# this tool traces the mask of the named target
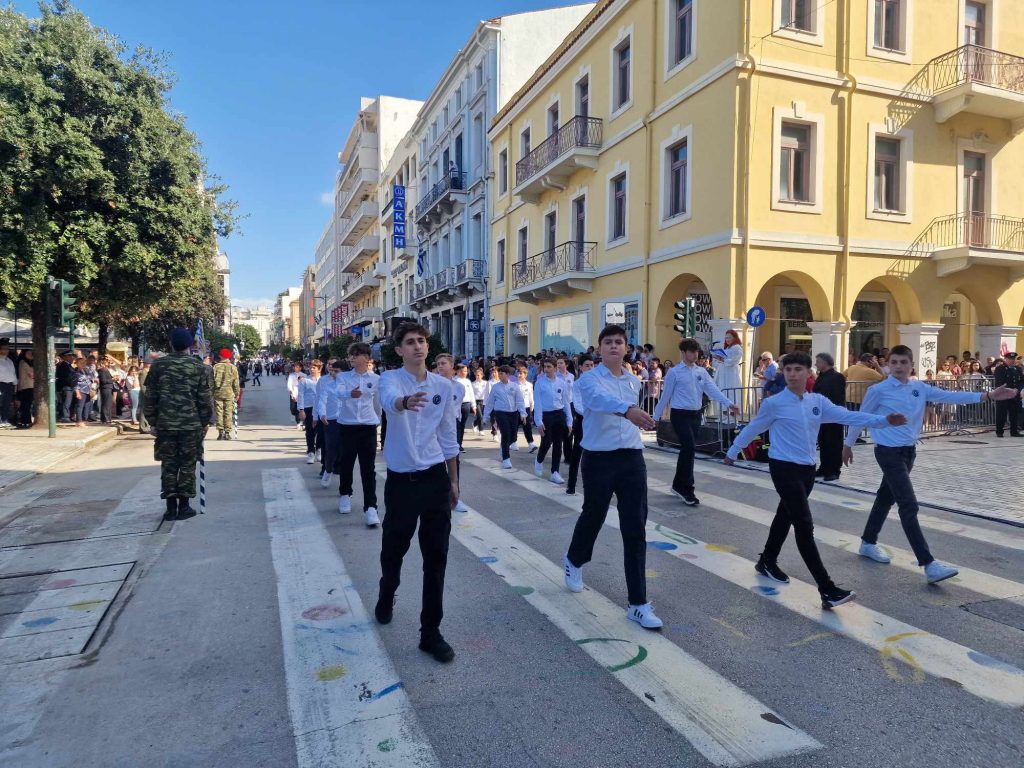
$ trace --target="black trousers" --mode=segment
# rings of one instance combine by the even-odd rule
[[[339,478],[339,495],[350,497],[353,493],[353,476],[354,464],[358,457],[361,481],[363,489],[364,509],[377,506],[375,465],[376,445],[376,425],[357,425],[339,424],[338,474]]]
[[[19,390],[16,394],[19,405],[18,416],[19,424],[26,426],[31,426],[32,420],[34,397],[34,389],[27,389]]]
[[[571,463],[571,459],[573,450],[573,434],[567,429],[563,437],[563,455],[565,458],[567,463]],[[570,408],[572,417],[571,425],[575,426],[579,415],[574,406],[570,404]]]
[[[934,561],[918,521],[919,506],[910,477],[916,457],[916,446],[891,447],[876,445],[874,450],[876,459],[883,474],[883,479],[877,493],[862,536],[863,541],[876,545],[878,536],[893,504],[897,504],[902,527],[920,565],[925,566]]]
[[[701,421],[701,411],[671,408],[670,413],[670,420],[679,443],[679,452],[677,458],[677,463],[672,485],[673,489],[679,493],[685,495],[694,493],[695,484],[694,475],[694,465],[696,446],[696,433]]]
[[[560,470],[561,459],[567,424],[563,410],[542,412],[542,420],[544,427],[544,432],[537,455],[536,461],[542,464],[550,447],[552,455],[551,471],[556,472]]]
[[[807,500],[815,484],[815,466],[769,459],[770,474],[780,499],[762,555],[768,562],[775,563],[792,526],[797,546],[801,556],[820,590],[832,586],[832,581],[822,561],[813,536],[813,520]]]
[[[995,429],[997,434],[1002,434],[1007,421],[1009,421],[1010,431],[1012,435],[1018,434],[1021,430],[1022,400],[1015,398],[1011,400],[999,401],[996,404],[996,410]]]
[[[59,391],[59,415],[58,420],[62,422],[69,422],[75,407],[75,389],[71,387],[61,387]]]
[[[426,470],[414,473],[399,473],[388,471],[385,486],[385,515],[382,526],[380,597],[388,601],[398,590],[403,559],[408,550],[419,522],[419,542],[423,563],[422,607],[420,616],[421,634],[425,637],[437,636],[443,614],[443,589],[451,528],[450,483],[445,464],[438,464]]]
[[[472,415],[473,404],[465,402],[461,403],[460,417],[456,424],[457,430],[457,442],[460,448],[462,448],[465,429],[467,422]]]
[[[483,400],[476,400],[476,406],[477,408],[473,423],[474,428],[482,431],[483,423],[483,413],[485,401]]]
[[[534,413],[532,408],[527,408],[527,416],[525,421],[521,422],[523,432],[526,439],[530,445],[534,442],[533,429],[533,423]],[[518,437],[518,427],[517,425],[516,438]]]
[[[820,453],[820,471],[826,476],[840,475],[842,464],[842,452],[844,437],[844,425],[827,423],[819,425],[818,441]]]
[[[567,555],[573,565],[581,567],[592,560],[594,543],[605,521],[613,493],[616,497],[623,548],[623,560],[629,605],[642,605],[647,602],[645,572],[646,566],[647,474],[642,449],[622,449],[610,451],[583,451],[581,464],[583,473],[584,497],[582,512],[576,524]]]
[[[381,416],[380,439],[380,443],[382,450],[386,439],[387,427],[387,418],[386,411],[382,411]]]
[[[568,455],[569,471],[567,483],[567,491],[575,491],[582,457],[583,421],[582,415],[574,411],[573,429],[569,440],[570,444],[570,451]]]
[[[305,417],[304,422],[307,453],[312,453],[316,450],[322,448],[322,436],[321,425],[319,421],[313,418],[312,408],[308,408],[304,410]]]
[[[100,387],[98,391],[100,403],[100,420],[104,423],[112,423],[113,390],[109,388]]]
[[[299,422],[297,402],[289,397],[290,412],[292,415],[297,425]]]
[[[510,458],[510,446],[516,439],[518,431],[517,427],[520,419],[519,412],[494,411],[494,414],[501,438],[500,446],[502,459],[505,460]]]
[[[326,472],[336,473],[339,453],[340,441],[340,427],[336,420],[328,420],[326,424],[321,426],[323,434],[323,445],[322,454],[321,473]]]

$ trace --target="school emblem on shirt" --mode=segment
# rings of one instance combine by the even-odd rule
[[[442,399],[440,394],[435,394],[432,399],[432,401],[435,405],[439,405],[441,403]]]
[[[371,384],[373,383],[367,383],[367,389],[371,389],[373,385]]]
[[[821,411],[819,407],[815,405],[812,409],[812,413],[816,416],[820,415]]]
[[[556,390],[558,394],[561,394],[562,390],[563,389],[559,388]]]
[[[913,389],[912,392],[913,396],[916,397],[920,397],[920,393],[917,389]]]

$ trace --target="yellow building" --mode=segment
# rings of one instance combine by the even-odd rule
[[[903,342],[917,350],[920,369],[935,368],[937,354],[1024,348],[1024,191],[1017,179],[1024,158],[1024,60],[1005,52],[1024,50],[1024,26],[1010,0],[834,0],[602,0],[496,116],[489,132],[495,170],[490,305],[496,345],[510,354],[553,346],[572,350],[594,344],[607,315],[624,318],[634,341],[654,343],[660,355],[676,357],[673,302],[695,295],[705,342],[719,342],[730,326],[742,331],[749,353],[793,348],[834,353],[837,357]],[[768,322],[755,331],[743,319],[753,306],[763,307]]]

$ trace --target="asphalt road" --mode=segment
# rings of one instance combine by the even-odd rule
[[[1014,768],[1024,763],[1024,531],[1007,526],[926,509],[925,532],[935,556],[963,567],[960,578],[928,587],[894,515],[880,539],[895,555],[892,566],[877,565],[854,554],[871,498],[837,489],[816,488],[812,500],[823,557],[838,584],[857,590],[857,602],[824,612],[791,539],[779,561],[794,581],[774,587],[753,572],[776,500],[767,476],[703,463],[697,480],[701,506],[691,509],[667,493],[674,455],[648,450],[649,504],[648,590],[666,628],[651,633],[626,620],[620,544],[613,511],[584,573],[588,590],[573,596],[561,583],[561,560],[583,499],[532,475],[533,457],[522,447],[510,472],[497,465],[497,444],[468,432],[462,486],[471,513],[454,515],[442,631],[458,653],[454,663],[441,665],[417,649],[421,565],[415,541],[407,558],[393,623],[382,628],[373,621],[381,530],[364,526],[358,485],[351,515],[337,514],[337,487],[323,489],[289,420],[283,378],[265,377],[263,389],[247,388],[238,443],[207,443],[208,513],[187,521],[163,524],[150,438],[137,435],[71,461],[0,497],[0,511],[16,513],[0,534],[0,766],[274,766],[614,767],[631,765],[696,766]]]

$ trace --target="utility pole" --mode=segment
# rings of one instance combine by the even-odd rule
[[[46,311],[47,364],[48,400],[48,438],[56,438],[56,417],[55,364],[54,317],[53,298],[57,283],[51,276],[47,276],[44,292]]]

